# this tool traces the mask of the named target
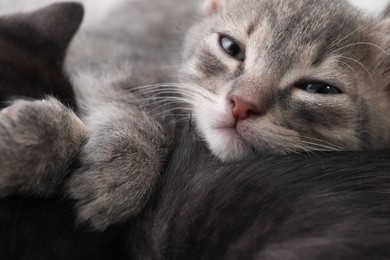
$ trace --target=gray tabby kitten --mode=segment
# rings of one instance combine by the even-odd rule
[[[181,59],[183,63],[176,78],[182,84],[152,87],[134,91],[142,96],[156,92],[180,92],[183,96],[179,100],[190,104],[195,127],[212,152],[222,160],[236,160],[254,151],[277,152],[281,153],[320,150],[340,150],[383,149],[388,147],[390,140],[390,118],[386,112],[390,109],[388,94],[390,80],[387,71],[389,66],[387,54],[388,38],[388,27],[385,21],[377,21],[364,17],[345,1],[285,0],[264,0],[220,1],[205,1],[202,15],[186,33]],[[167,11],[175,2],[154,1],[143,3],[131,3],[135,7],[128,15],[132,21],[142,20],[142,24],[127,23],[126,29],[110,29],[110,35],[127,35],[132,35],[130,49],[139,55],[138,59],[114,56],[114,61],[133,62],[129,73],[133,74],[122,82],[106,84],[110,90],[99,94],[93,93],[81,96],[82,104],[87,104],[90,112],[85,121],[92,134],[82,154],[83,167],[70,183],[71,195],[77,200],[81,219],[92,220],[95,226],[102,227],[138,211],[142,206],[148,193],[155,183],[173,133],[165,117],[157,117],[149,108],[154,106],[131,106],[126,103],[137,98],[127,92],[134,86],[163,82],[169,80],[163,73],[175,63],[166,41],[172,37],[172,14]],[[178,10],[176,21],[183,21],[180,16],[186,11]],[[141,19],[140,14],[147,16],[149,20]],[[183,7],[189,3],[176,4]],[[164,16],[159,20],[156,15]],[[116,34],[115,30],[124,32]]]
[[[242,1],[212,1],[212,7],[221,11],[194,25],[187,36],[184,52],[186,62],[181,71],[181,76],[189,80],[193,110],[194,120],[201,136],[206,140],[213,153],[225,161],[240,158],[254,150],[283,153],[319,150],[335,150],[388,149],[390,143],[389,88],[388,27],[385,21],[370,20],[358,13],[345,1],[316,1],[312,0],[296,1],[260,1],[246,0]]]
[[[179,1],[135,0],[120,9],[98,28],[86,29],[72,46],[68,61],[68,68],[73,76],[82,119],[90,132],[89,138],[82,150],[80,158],[81,166],[70,179],[67,186],[70,196],[75,199],[80,221],[88,221],[96,228],[103,229],[113,223],[123,221],[141,210],[165,165],[170,149],[181,129],[176,115],[189,108],[193,126],[215,156],[225,161],[238,160],[254,151],[278,153],[337,150],[386,149],[390,141],[389,93],[388,22],[365,17],[345,1],[298,0],[204,0],[202,16],[193,16],[191,1]],[[173,109],[168,105],[175,102]]]

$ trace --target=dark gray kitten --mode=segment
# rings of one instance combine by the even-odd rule
[[[0,199],[0,259],[9,260],[32,259],[37,260],[68,259],[76,260],[95,259],[120,259],[123,255],[121,229],[112,228],[103,233],[91,232],[89,226],[75,225],[73,202],[63,199],[63,192],[60,188],[72,167],[73,163],[86,139],[87,133],[81,122],[72,110],[48,95],[54,96],[68,105],[75,104],[73,90],[69,81],[63,70],[63,61],[68,44],[81,23],[84,8],[78,3],[64,3],[54,5],[29,13],[21,13],[0,17],[0,99],[5,107],[0,112],[0,196],[9,195]],[[10,103],[16,97],[28,98]],[[45,98],[47,101],[32,101],[34,98]],[[42,198],[49,194],[51,198]]]
[[[390,156],[386,154],[359,152],[320,153],[308,155],[263,155],[255,154],[238,162],[222,163],[211,155],[204,143],[191,131],[186,131],[170,158],[168,166],[144,210],[135,218],[131,218],[126,224],[111,228],[102,233],[88,231],[84,226],[75,228],[71,202],[64,200],[17,197],[0,200],[0,259],[7,259],[206,259],[275,259],[279,260],[326,259],[388,259],[390,255],[390,174]]]
[[[320,153],[309,155],[253,155],[238,162],[222,163],[211,156],[204,143],[189,130],[183,136],[181,142],[176,148],[152,198],[141,216],[131,221],[128,242],[130,259],[262,259],[266,260],[361,259],[388,259],[390,255],[390,192],[390,156],[386,154],[357,152]]]
[[[130,2],[94,28],[85,28],[69,51],[68,68],[73,76],[82,119],[89,131],[89,138],[82,150],[80,158],[81,166],[67,184],[69,195],[75,200],[80,221],[90,221],[96,228],[103,229],[113,223],[123,221],[143,208],[165,165],[172,146],[180,135],[179,113],[190,111],[193,126],[215,156],[224,161],[241,159],[253,152],[282,153],[322,150],[337,150],[386,149],[389,143],[388,90],[388,28],[386,19],[375,20],[362,15],[345,1],[294,0],[206,0],[203,4],[203,15],[195,14],[192,1],[176,1],[136,0]],[[85,136],[85,129],[78,121],[73,132]],[[52,150],[54,155],[62,150]]]
[[[21,193],[47,194],[56,190],[58,185],[64,184],[62,178],[69,172],[70,166],[75,159],[87,137],[87,130],[73,111],[52,97],[46,100],[32,101],[18,100],[0,111],[0,196]],[[80,24],[83,16],[83,9],[81,5],[76,3],[55,4],[34,12],[4,16],[0,17],[0,103],[5,106],[16,97],[45,98],[49,95],[55,96],[66,104],[75,106],[73,90],[69,81],[63,71],[63,62],[67,47]]]
[[[60,100],[64,103],[75,108],[74,92],[68,78],[64,75],[63,66],[66,50],[74,34],[81,22],[83,15],[83,11],[80,5],[74,3],[66,5],[54,5],[36,12],[13,15],[7,15],[0,18],[0,63],[0,108],[5,107],[10,100],[23,97],[42,99],[49,95],[53,96]]]

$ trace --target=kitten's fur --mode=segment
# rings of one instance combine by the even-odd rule
[[[0,112],[0,196],[22,193],[48,194],[57,190],[59,185],[63,185],[63,177],[69,172],[71,164],[78,154],[87,136],[88,131],[84,125],[72,111],[53,97],[46,100],[35,101],[18,100],[10,106],[3,108]],[[0,69],[0,101],[9,101],[16,97],[42,98],[49,94],[54,95],[64,102],[70,105],[74,104],[74,94],[69,81],[63,71],[63,61],[68,44],[79,26],[83,15],[83,9],[81,5],[74,3],[55,4],[34,12],[0,17]]]
[[[223,160],[239,159],[254,151],[276,152],[281,153],[320,150],[386,149],[389,143],[388,90],[388,29],[387,22],[364,17],[344,1],[272,0],[206,0],[203,16],[190,29],[185,39],[181,61],[176,59],[179,53],[173,42],[181,42],[184,34],[174,31],[176,23],[184,32],[191,22],[190,1],[133,1],[116,13],[99,28],[84,31],[71,50],[68,63],[75,80],[82,119],[91,132],[81,155],[81,167],[72,177],[68,185],[70,196],[76,200],[80,220],[89,221],[97,228],[104,228],[113,223],[123,220],[142,209],[164,166],[166,158],[180,131],[167,106],[160,107],[161,97],[172,92],[181,93],[182,98],[168,96],[168,101],[184,101],[190,105],[193,124],[214,155]],[[227,34],[241,42],[246,48],[246,61],[242,64],[225,53],[218,42],[220,34]],[[298,81],[324,81],[336,86],[344,93],[335,95],[324,95],[308,93],[296,87]],[[235,119],[232,111],[238,103],[250,108],[240,120]],[[182,83],[140,88],[138,86],[178,80]],[[174,5],[177,9],[174,17],[169,11]],[[179,64],[183,64],[178,74],[174,75]]]
[[[81,166],[72,177],[68,185],[71,197],[76,200],[80,220],[91,222],[94,227],[103,229],[112,223],[125,220],[131,215],[137,214],[142,209],[162,170],[175,139],[180,134],[174,116],[170,113],[169,108],[161,103],[161,97],[165,94],[136,87],[164,82],[171,82],[178,65],[180,53],[177,49],[184,36],[180,32],[190,20],[192,1],[187,1],[187,5],[178,5],[174,16],[170,15],[170,9],[177,4],[178,0],[158,1],[140,1],[131,1],[116,11],[103,23],[105,27],[87,28],[81,32],[71,47],[68,59],[68,69],[74,79],[77,99],[81,112],[81,117],[91,133],[87,142],[81,153]],[[145,16],[151,18],[145,20]],[[133,21],[143,21],[138,23]]]
[[[73,228],[72,202],[55,199],[42,199],[13,196],[0,200],[0,259],[7,259],[223,259],[389,259],[390,227],[390,159],[388,155],[360,153],[344,153],[276,156],[254,155],[241,161],[223,164],[211,155],[203,142],[189,130],[181,138],[181,142],[170,157],[168,167],[162,176],[157,188],[142,214],[120,227],[108,229],[103,233],[90,232],[83,227]],[[58,121],[50,122],[44,115],[55,117],[57,108],[76,122],[75,116],[54,100],[42,102],[19,101],[1,112],[1,121],[20,119],[9,126],[5,140],[15,136],[15,132],[46,122],[46,126],[58,125]],[[62,165],[54,164],[49,176],[56,177],[55,173],[63,170]],[[20,156],[14,166],[28,158],[19,151],[16,155]],[[29,182],[36,176],[33,170],[25,175]],[[20,172],[13,172],[13,180],[22,180]],[[30,191],[38,191],[43,185],[30,186]],[[57,185],[46,180],[43,184],[53,184],[44,190],[50,190]],[[59,137],[58,142],[72,143],[65,137]],[[58,128],[48,130],[48,134],[60,132]],[[1,184],[13,183],[8,180],[0,179]],[[13,151],[13,146],[6,147],[4,152]],[[57,10],[64,8],[81,8],[64,5]],[[44,11],[49,13],[53,11],[52,7]],[[30,119],[28,115],[38,116]],[[38,141],[46,140],[41,136]],[[116,191],[109,190],[114,196]],[[38,127],[32,133],[40,131]],[[18,189],[18,193],[27,191]],[[78,152],[77,148],[69,151]]]
[[[345,1],[337,1],[305,0],[301,1],[285,0],[266,0],[222,1],[214,0],[214,7],[220,11],[193,26],[188,34],[184,48],[184,65],[180,75],[186,79],[185,83],[195,86],[184,90],[193,92],[190,96],[195,124],[202,137],[206,140],[214,154],[224,160],[241,158],[254,150],[261,151],[283,153],[318,150],[358,150],[365,149],[374,150],[389,149],[390,141],[390,118],[387,112],[390,108],[389,87],[389,25],[387,21],[370,19],[355,10]],[[240,43],[245,52],[246,59],[241,63],[225,53],[220,46],[219,39],[222,35],[228,35]],[[325,95],[310,93],[299,88],[301,82],[326,82],[339,88],[342,93]],[[241,110],[247,113],[242,120],[234,117],[232,110],[242,102]]]
[[[66,50],[70,41],[81,22],[83,12],[82,7],[76,4],[72,4],[65,8],[61,5],[54,5],[50,7],[50,11],[43,9],[37,12],[13,15],[8,15],[0,17],[0,46],[1,50],[0,57],[0,106],[4,108],[11,99],[23,97],[38,98],[43,98],[48,95],[54,96],[66,104],[75,108],[74,92],[68,78],[64,75],[63,68],[63,62]],[[65,23],[67,26],[57,26]]]
[[[0,196],[8,195],[0,200],[0,259],[13,260],[19,259],[52,260],[119,259],[123,257],[122,230],[114,226],[103,233],[90,231],[90,226],[75,225],[74,208],[73,202],[63,199],[62,185],[87,136],[86,128],[72,111],[57,100],[45,96],[49,94],[55,96],[68,105],[75,104],[71,85],[63,70],[63,60],[67,46],[80,24],[83,14],[82,5],[74,3],[66,3],[52,5],[34,12],[12,15],[0,18],[0,69],[0,86],[1,100],[8,101],[21,96],[29,100],[19,100],[2,109],[0,115]],[[32,98],[45,98],[45,101],[32,101]],[[16,194],[28,194],[28,196],[20,196]],[[41,198],[50,194],[50,198]]]
[[[75,225],[74,206],[72,201],[61,199],[47,199],[18,196],[0,199],[0,258],[6,260],[92,260],[125,259],[123,231],[123,227],[112,227],[103,232],[95,232],[91,231],[89,226]]]
[[[390,127],[388,89],[388,28],[386,19],[375,20],[362,15],[345,1],[274,1],[268,0],[220,1],[206,1],[203,16],[192,17],[188,12],[192,4],[172,1],[131,2],[111,17],[128,17],[119,23],[114,19],[106,25],[106,29],[92,30],[94,43],[79,41],[93,50],[108,48],[115,51],[96,57],[96,51],[87,52],[87,57],[80,55],[80,48],[71,48],[70,67],[77,70],[78,97],[86,115],[83,120],[92,132],[82,154],[82,167],[69,183],[71,197],[76,199],[81,220],[90,220],[96,227],[101,228],[137,212],[143,205],[161,170],[172,140],[178,129],[166,114],[170,107],[156,114],[155,107],[163,104],[156,95],[177,92],[182,93],[182,98],[168,97],[168,101],[189,103],[193,118],[193,124],[212,152],[222,160],[240,159],[252,151],[261,151],[282,153],[299,151],[381,149],[388,148]],[[227,34],[239,40],[247,49],[246,60],[243,65],[225,53],[218,42],[219,34]],[[295,82],[302,80],[326,81],[337,85],[344,93],[335,95],[324,95],[309,93],[295,87]],[[231,102],[232,96],[251,104],[260,114],[240,120],[233,119]],[[187,30],[181,60],[175,60],[174,42]],[[171,81],[171,68],[174,72],[181,63],[181,68],[173,80],[181,83],[139,88],[137,86]],[[104,80],[88,82],[92,79],[84,75],[101,75],[111,74],[109,83]],[[94,62],[79,73],[81,61],[77,57]],[[98,63],[108,55],[112,56],[106,68]],[[186,29],[191,17],[197,20],[190,29]],[[176,18],[165,9],[176,7]],[[172,32],[175,22],[180,25],[176,34]],[[106,34],[114,38],[107,45]],[[119,74],[119,80],[112,76]],[[131,76],[122,78],[127,73]]]
[[[222,164],[211,156],[204,143],[196,139],[192,133],[188,132],[182,137],[182,141],[176,149],[152,199],[140,217],[130,222],[129,243],[130,259],[275,259],[281,260],[326,259],[388,259],[390,255],[390,192],[390,156],[371,153],[324,153],[313,155],[255,155],[238,162]]]
[[[211,155],[204,143],[189,130],[181,137],[181,142],[175,149],[168,166],[144,210],[140,215],[121,226],[110,229],[103,233],[90,232],[82,227],[74,230],[71,204],[67,201],[13,198],[0,202],[0,257],[6,259],[215,259],[276,259],[280,260],[325,259],[388,259],[390,255],[390,174],[390,155],[370,153],[323,153],[308,155],[254,155],[239,162],[222,163]]]

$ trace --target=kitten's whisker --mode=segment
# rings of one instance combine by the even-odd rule
[[[151,113],[152,115],[160,117],[163,116],[171,116],[175,117],[180,116],[187,116],[192,112],[191,110],[187,112],[187,113],[182,110],[186,110],[183,108],[172,108],[172,109],[161,111],[157,113]],[[175,110],[180,110],[180,114],[179,112],[175,112]]]
[[[188,104],[192,106],[193,106],[197,103],[196,102],[194,99],[190,99],[183,97],[164,97],[164,98],[166,101],[182,103]]]
[[[333,146],[334,147],[338,149],[342,149],[341,147],[334,144],[330,142],[322,140],[318,138],[306,136],[304,138],[307,140],[316,141],[314,142],[321,143],[327,145]]]
[[[362,26],[359,27],[353,31],[342,38],[341,39],[337,39],[332,43],[329,45],[327,49],[330,49],[341,42],[349,37],[364,27]]]
[[[168,89],[175,90],[179,89],[179,86],[169,85],[158,85],[156,86],[151,86],[133,89],[131,89],[132,92],[139,93],[148,93],[156,91]]]
[[[294,153],[295,154],[309,153],[313,153],[313,148],[305,146],[304,146],[301,144],[295,144],[293,145],[294,149],[291,149],[290,147],[290,152]]]
[[[155,110],[150,114],[157,116],[162,115],[166,116],[171,115],[188,115],[194,111],[185,108],[179,107],[175,107],[177,108],[171,108],[166,110],[160,111]]]
[[[184,103],[192,105],[194,103],[191,99],[187,99],[183,97],[155,97],[151,98],[147,98],[139,99],[132,101],[129,102],[129,104],[140,105],[142,104],[143,107],[147,107],[154,106],[159,104],[163,104],[169,102],[170,104],[179,103]],[[147,102],[146,104],[144,103]]]
[[[339,63],[346,66],[347,67],[354,73],[356,79],[358,80],[359,79],[358,75],[354,69],[348,64],[342,61],[338,61],[338,63]]]
[[[206,99],[210,100],[209,99],[209,98],[204,96],[199,93],[194,92],[186,90],[178,90],[180,91],[174,90],[161,90],[163,91],[158,91],[157,95],[158,94],[178,94],[186,95],[190,97],[198,97]]]
[[[154,105],[160,105],[151,110],[151,111],[162,108],[165,106],[170,106],[170,109],[184,109],[193,111],[194,109],[192,107],[186,106],[182,106],[175,101],[167,101],[163,103],[158,103],[149,105],[149,106]]]
[[[151,113],[152,113],[156,110],[164,110],[160,112],[164,112],[167,110],[163,108],[165,107],[169,107],[173,105],[177,105],[176,104],[175,102],[164,102],[162,103],[157,103],[153,104],[153,103],[146,105],[143,106],[146,107],[152,107],[151,109],[146,112]]]
[[[146,104],[145,106],[149,106],[147,105],[153,104],[157,102],[157,103],[164,102],[164,100],[167,98],[163,97],[155,96],[157,97],[141,98],[140,98],[136,100],[129,101],[129,104],[134,104],[143,103],[151,101],[150,104]]]
[[[302,139],[301,144],[308,145],[309,145],[309,149],[312,150],[314,149],[315,150],[319,149],[321,151],[340,151],[342,150],[338,147],[331,145],[326,145],[314,142],[304,141]]]
[[[351,58],[346,56],[340,55],[341,58],[347,59],[352,61],[358,64],[359,65],[366,71],[370,78],[372,83],[373,88],[375,89],[375,82],[373,77],[369,70],[360,62],[355,59]]]
[[[177,107],[175,106],[170,108],[159,112],[160,114],[163,113],[168,113],[173,110],[185,110],[183,111],[187,110],[191,112],[194,110],[192,108],[184,107],[179,107],[179,106]],[[172,102],[172,104],[167,104],[161,105],[149,111],[148,112],[152,114],[156,111],[160,110],[165,106],[171,105],[176,103]]]
[[[378,48],[380,50],[387,55],[389,55],[389,53],[383,48],[378,45],[377,45],[373,43],[367,42],[356,42],[358,43],[354,43],[346,45],[335,50],[330,53],[331,54],[333,54],[337,52],[346,48],[351,47],[358,45],[367,45]]]
[[[192,85],[187,85],[185,89],[187,91],[193,92],[198,94],[206,99],[211,100],[215,99],[215,94],[212,93],[208,91],[204,88],[201,87],[197,85],[196,86]],[[184,89],[179,89],[179,93],[182,90]]]
[[[145,89],[152,90],[156,89],[161,88],[164,84],[150,84],[152,85],[144,85],[136,87],[131,88],[130,91],[133,92],[141,92],[145,90]],[[167,84],[165,84],[165,85],[169,85]]]
[[[201,96],[192,95],[194,94],[189,92],[188,93],[184,92],[180,93],[178,93],[174,91],[161,91],[157,93],[156,91],[152,91],[155,92],[156,96],[151,97],[147,98],[142,98],[137,100],[136,102],[141,102],[145,101],[166,99],[175,100],[181,101],[187,103],[192,104],[194,103],[193,99],[202,99],[205,97]],[[178,96],[168,96],[171,94],[178,94]],[[168,95],[166,96],[157,96],[159,95]]]
[[[340,151],[344,149],[332,143],[321,140],[321,139],[305,136],[303,141],[302,139],[297,142],[291,142],[287,140],[286,139],[287,144],[290,144],[290,149],[294,150],[294,151],[299,153],[301,151],[309,152],[312,151]],[[284,135],[284,137],[294,137],[296,136],[288,135]],[[287,150],[288,146],[289,145],[287,145],[282,148]],[[275,135],[279,133],[274,133]]]
[[[191,85],[180,83],[160,83],[156,84],[146,85],[131,88],[130,91],[143,91],[146,89],[150,90],[166,88],[179,89],[188,87]]]
[[[170,86],[164,85],[166,86],[153,87],[152,89],[148,88],[147,87],[147,91],[140,91],[139,93],[144,95],[152,93],[156,93],[156,95],[161,94],[175,94],[179,95],[180,94],[190,96],[196,96],[210,100],[212,100],[211,98],[203,93],[197,89],[193,87],[185,86]]]

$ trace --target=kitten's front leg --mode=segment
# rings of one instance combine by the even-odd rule
[[[84,120],[91,131],[90,137],[83,150],[80,158],[82,167],[73,174],[68,185],[70,196],[76,200],[79,221],[88,222],[98,229],[104,229],[109,225],[127,220],[131,216],[137,214],[144,206],[158,178],[162,162],[167,152],[164,146],[166,141],[160,125],[148,115],[138,110],[133,110],[128,108],[106,105]]]
[[[19,100],[0,111],[0,197],[18,194],[31,194],[47,196],[55,192],[63,180],[65,174],[82,147],[88,134],[87,128],[72,111],[53,98],[43,101],[35,101]]]

